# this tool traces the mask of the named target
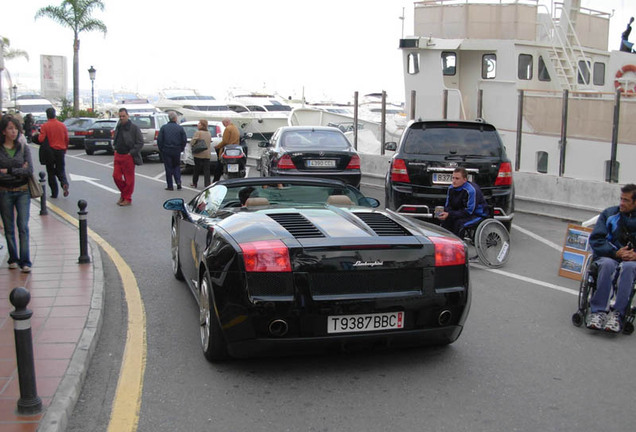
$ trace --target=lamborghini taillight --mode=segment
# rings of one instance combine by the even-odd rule
[[[281,240],[269,240],[265,241],[258,241],[239,244],[243,254],[243,258],[246,272],[291,272],[291,263],[288,248]]]
[[[466,256],[464,244],[460,240],[447,237],[431,237],[430,239],[433,243],[435,247],[435,266],[443,266],[464,265],[466,262]]]

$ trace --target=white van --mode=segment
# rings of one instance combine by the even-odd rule
[[[34,94],[32,95],[21,95],[16,98],[15,103],[15,108],[23,117],[30,113],[34,117],[46,117],[46,109],[53,107],[52,103],[48,100],[39,95]]]

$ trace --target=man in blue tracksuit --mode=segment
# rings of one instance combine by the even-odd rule
[[[594,253],[594,258],[598,264],[597,288],[590,301],[591,313],[587,321],[588,328],[618,333],[622,328],[622,319],[627,308],[632,288],[636,279],[636,230],[636,185],[628,184],[621,188],[620,204],[606,209],[601,213],[590,237],[590,244]],[[616,293],[614,306],[610,305],[614,280],[616,283]]]
[[[159,132],[157,140],[157,145],[163,159],[165,169],[167,185],[166,190],[173,190],[173,176],[178,190],[182,189],[181,181],[180,160],[181,152],[184,150],[187,143],[187,137],[183,128],[177,122],[178,117],[175,111],[170,111],[168,114],[170,122],[162,126]]]
[[[460,167],[454,170],[452,177],[452,183],[447,192],[447,199],[444,207],[444,211],[437,216],[442,222],[442,226],[460,237],[463,237],[465,227],[477,223],[482,219],[489,216],[489,207],[478,185],[468,181],[466,168]]]

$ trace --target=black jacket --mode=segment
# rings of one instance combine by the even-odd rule
[[[13,188],[25,185],[28,181],[28,177],[33,174],[33,167],[29,145],[23,145],[16,140],[15,143],[16,152],[14,156],[10,157],[4,145],[0,145],[0,168],[8,168],[8,174],[0,174],[0,187]],[[24,163],[27,162],[27,167],[24,169]]]

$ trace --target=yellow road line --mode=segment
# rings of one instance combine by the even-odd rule
[[[108,431],[119,432],[137,431],[140,410],[147,351],[145,310],[134,274],[130,268],[119,254],[110,244],[89,228],[88,234],[109,256],[115,265],[122,280],[128,311],[127,336],[116,392],[113,403]],[[74,218],[55,205],[47,203],[48,208],[75,226],[79,226],[78,220]]]

